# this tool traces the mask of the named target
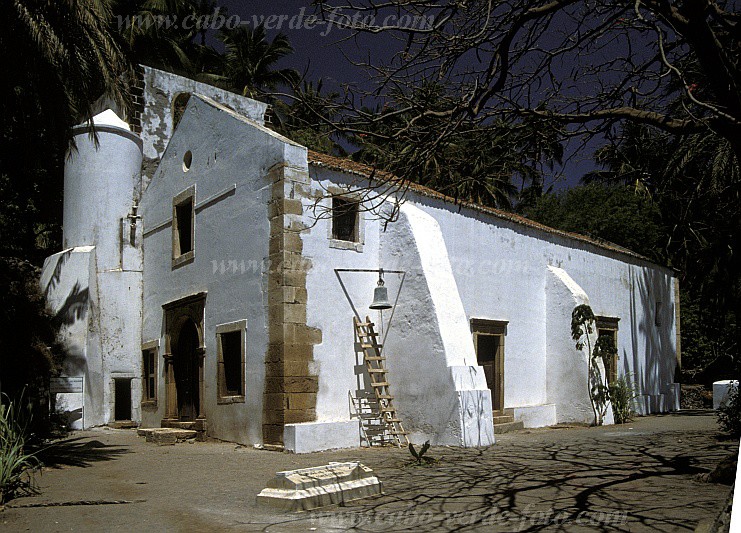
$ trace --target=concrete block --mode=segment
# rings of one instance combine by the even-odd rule
[[[738,380],[725,380],[721,381],[713,382],[713,408],[717,410],[720,406],[725,404],[732,390],[738,388],[739,384]]]
[[[278,472],[275,477],[257,497],[258,503],[265,504],[285,510],[304,511],[376,495],[382,492],[381,483],[369,468],[359,463],[333,463],[323,466],[292,471]]]
[[[358,420],[350,420],[346,421],[326,422],[313,422],[297,424],[286,424],[284,431],[284,441],[286,450],[295,453],[307,453],[325,450],[343,448],[351,448],[360,446],[360,432]]]
[[[531,406],[515,407],[511,409],[506,409],[504,412],[511,413],[515,421],[522,421],[525,428],[535,428],[555,425],[557,422],[556,404],[544,404]]]

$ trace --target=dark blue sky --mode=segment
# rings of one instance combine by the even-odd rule
[[[309,79],[323,79],[325,88],[338,89],[344,84],[357,84],[366,88],[371,88],[367,74],[362,69],[353,66],[347,58],[386,58],[398,44],[385,35],[364,36],[358,39],[348,38],[348,33],[336,28],[318,25],[309,30],[304,23],[297,28],[296,23],[304,20],[315,11],[310,2],[291,0],[258,1],[220,0],[219,5],[225,6],[231,15],[238,15],[243,22],[252,25],[265,21],[270,29],[279,25],[280,29],[268,30],[271,35],[281,32],[287,35],[294,49],[294,53],[284,61],[281,67],[292,67],[302,73],[307,72]],[[600,142],[593,142],[580,149],[578,142],[572,142],[567,151],[568,159],[562,168],[554,169],[553,176],[546,176],[546,188],[553,183],[555,190],[577,185],[582,175],[595,168],[590,155]],[[562,173],[563,178],[554,179]]]

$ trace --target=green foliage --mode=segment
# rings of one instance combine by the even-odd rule
[[[612,405],[615,422],[622,424],[632,419],[635,414],[633,403],[638,396],[636,391],[628,376],[619,376],[609,387],[609,394]]]
[[[113,0],[114,15],[111,21],[111,27],[133,64],[143,64],[193,77],[205,72],[211,72],[218,67],[219,54],[211,47],[206,45],[204,28],[199,28],[195,21],[207,19],[201,17],[212,16],[217,8],[215,3],[203,0]],[[228,18],[227,10],[219,7],[219,14]],[[193,21],[188,24],[177,23],[185,20]]]
[[[593,352],[593,357],[600,358],[603,362],[605,368],[610,368],[611,363],[617,356],[617,349],[615,345],[614,340],[611,336],[606,336],[599,336],[595,342],[595,346]]]
[[[582,304],[575,307],[572,312],[571,331],[572,340],[576,341],[576,348],[579,350],[583,349],[585,342],[589,343],[589,339],[588,335],[593,333],[593,324],[595,320],[595,316],[590,306],[585,304]]]
[[[582,304],[575,307],[572,312],[571,329],[571,337],[576,342],[575,346],[577,350],[582,350],[586,345],[589,356],[588,386],[590,402],[593,410],[595,425],[602,425],[610,398],[609,393],[609,388],[605,385],[603,376],[598,365],[598,360],[613,357],[615,353],[614,348],[608,348],[605,336],[602,341],[596,340],[594,349],[592,349],[590,336],[594,331],[595,316],[590,306],[586,304]]]
[[[20,407],[21,399],[17,402],[0,403],[0,503],[4,503],[20,494],[37,493],[34,475],[34,470],[40,466],[34,455],[26,452],[28,436],[28,429],[31,418],[30,409],[24,410]]]
[[[38,261],[61,247],[62,190],[64,161],[72,126],[91,117],[94,102],[104,95],[124,109],[130,101],[128,89],[130,65],[109,29],[111,10],[109,0],[75,1],[8,0],[0,3],[0,54],[3,59],[3,73],[0,77],[0,226],[0,255],[22,256]]]
[[[453,122],[441,111],[454,104],[448,89],[439,83],[428,82],[415,87],[411,94],[400,91],[392,94],[383,108],[363,110],[362,114],[371,123],[354,130],[357,135],[352,139],[361,149],[353,156],[356,160],[373,165],[416,183],[429,187],[456,200],[510,210],[519,192],[516,183],[521,182],[521,190],[527,185],[542,192],[543,169],[561,160],[563,148],[558,139],[558,129],[544,120],[522,119],[515,121],[493,120],[484,124],[462,120]]]
[[[41,391],[46,388],[46,383],[50,375],[56,371],[64,357],[64,352],[57,340],[57,324],[46,309],[44,296],[39,289],[39,270],[26,261],[6,258],[0,258],[0,318],[7,332],[13,333],[0,336],[0,347],[1,391],[12,399],[17,400],[22,396],[25,389],[26,396],[42,407],[47,403],[41,396]],[[39,413],[34,419],[35,424],[43,424],[43,414]]]
[[[741,364],[739,356],[741,293],[741,256],[738,237],[741,232],[741,168],[733,147],[728,139],[711,132],[679,136],[670,135],[644,125],[633,124],[623,127],[614,142],[597,151],[595,158],[604,168],[586,176],[585,180],[627,187],[648,200],[658,213],[658,240],[653,254],[638,247],[634,250],[679,270],[681,294],[683,379],[704,382],[731,377],[728,373]],[[712,376],[703,371],[713,365]],[[620,244],[630,247],[627,241],[614,240]],[[636,238],[644,239],[640,232],[636,231]]]
[[[344,151],[334,139],[338,136],[330,123],[338,118],[334,111],[336,102],[339,97],[339,93],[333,92],[326,93],[323,89],[323,83],[321,79],[315,84],[306,80],[301,86],[294,88],[294,97],[290,104],[277,98],[273,104],[273,110],[277,124],[273,126],[280,133],[312,150],[328,154],[345,155]]]
[[[224,43],[226,50],[219,74],[201,78],[246,96],[256,97],[281,85],[292,85],[298,83],[300,76],[294,69],[284,68],[276,68],[276,64],[283,58],[294,51],[287,36],[281,33],[269,40],[264,26],[260,25],[253,28],[242,26],[231,29],[223,29],[218,38]]]
[[[725,403],[720,406],[717,411],[717,416],[718,422],[722,430],[727,433],[736,438],[741,437],[741,396],[739,393],[739,387],[734,387],[730,392]]]
[[[408,448],[410,452],[416,461],[417,464],[421,465],[423,462],[428,463],[434,463],[435,459],[424,456],[430,447],[430,442],[428,439],[423,445],[418,452],[410,441]]]
[[[523,212],[527,217],[551,227],[609,241],[656,260],[661,259],[657,251],[661,233],[661,216],[657,207],[645,195],[625,186],[608,186],[597,184],[589,184],[539,198],[532,207],[524,207]]]

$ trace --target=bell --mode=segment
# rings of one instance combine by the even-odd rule
[[[380,310],[391,309],[392,306],[388,299],[388,290],[384,285],[379,284],[374,290],[374,296],[373,301],[369,307],[374,310]]]

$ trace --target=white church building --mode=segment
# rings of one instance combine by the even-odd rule
[[[211,437],[252,445],[274,445],[296,453],[360,445],[369,440],[360,408],[375,390],[352,319],[375,321],[383,347],[385,390],[411,441],[464,446],[492,445],[495,425],[513,421],[527,427],[594,421],[588,388],[589,356],[571,339],[571,314],[576,305],[588,303],[597,317],[595,333],[613,338],[619,355],[604,373],[608,381],[629,375],[638,392],[635,408],[640,415],[679,409],[679,386],[673,381],[680,357],[678,285],[674,272],[616,245],[549,228],[516,215],[474,205],[458,204],[426,188],[411,185],[400,205],[394,191],[380,197],[374,170],[350,161],[310,151],[264,126],[265,104],[167,73],[145,67],[134,116],[120,118],[110,109],[95,117],[98,144],[91,139],[88,126],[78,126],[64,177],[64,251],[47,259],[41,283],[53,312],[64,315],[64,335],[71,355],[63,372],[84,382],[83,392],[57,394],[57,407],[76,412],[76,427],[90,427],[128,420],[146,427],[189,427]],[[369,310],[380,269],[389,299],[388,311]],[[399,213],[388,221],[394,205]]]

